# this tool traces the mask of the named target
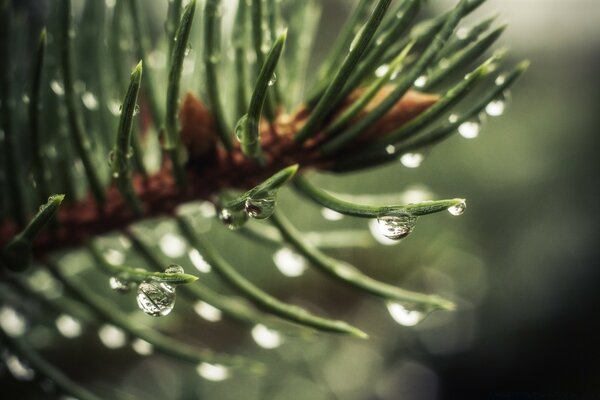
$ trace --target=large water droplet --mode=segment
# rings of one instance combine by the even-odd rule
[[[400,161],[402,165],[408,168],[418,168],[422,163],[424,159],[424,155],[420,153],[405,153],[400,157]]]
[[[82,331],[82,326],[80,321],[67,314],[62,314],[57,317],[55,324],[57,329],[64,337],[69,338],[75,338],[81,335]]]
[[[216,382],[226,380],[230,375],[230,370],[226,367],[222,365],[218,364],[214,364],[203,362],[197,366],[196,370],[199,376],[205,379]]]
[[[252,218],[260,220],[269,218],[273,213],[275,209],[276,205],[276,197],[273,195],[270,196],[256,199],[252,198],[248,198],[245,203],[245,212]]]
[[[188,253],[188,258],[189,256],[190,260],[194,266],[199,272],[203,273],[207,273],[211,272],[211,266],[205,260],[197,249],[190,249]]]
[[[222,208],[219,212],[218,216],[221,221],[231,230],[235,230],[240,228],[246,223],[248,219],[248,215],[245,210],[233,211],[226,208]]]
[[[272,86],[276,83],[277,79],[277,75],[274,73],[273,73],[269,81],[268,82],[268,86]]]
[[[171,264],[166,268],[164,272],[170,274],[184,274],[185,272],[184,268],[181,266],[177,264]]]
[[[448,208],[449,213],[455,216],[459,216],[463,214],[465,212],[466,208],[466,202],[464,199],[463,201],[456,205]]]
[[[34,370],[29,367],[16,356],[10,353],[6,353],[3,358],[7,368],[14,377],[16,379],[22,381],[30,381],[34,379],[35,375]]]
[[[171,258],[177,258],[182,257],[185,253],[187,249],[187,245],[184,239],[179,235],[170,232],[163,235],[159,241],[159,247],[163,253],[167,256]]]
[[[197,301],[194,305],[194,310],[199,316],[208,321],[212,322],[216,322],[221,320],[222,314],[221,310],[203,301]]]
[[[176,296],[174,288],[168,284],[151,281],[145,281],[139,285],[136,298],[139,308],[145,313],[150,316],[156,317],[169,315],[168,314],[173,310]]]
[[[392,213],[394,214],[384,215],[377,218],[377,226],[380,233],[384,236],[392,240],[399,240],[404,238],[410,234],[414,229],[417,217],[403,213]]]
[[[478,137],[481,131],[482,122],[481,117],[477,116],[470,119],[460,124],[458,128],[458,131],[461,136],[466,139],[474,139]]]
[[[303,274],[307,267],[307,262],[305,258],[301,255],[286,247],[283,247],[276,252],[273,256],[274,263],[279,271],[284,275],[288,277],[297,277]]]
[[[428,77],[425,75],[421,75],[416,80],[415,79],[414,86],[418,88],[422,88],[426,85],[428,81]]]
[[[151,355],[153,352],[153,345],[150,343],[144,340],[138,338],[133,341],[131,345],[133,350],[140,355]]]
[[[488,115],[493,117],[500,116],[505,112],[508,99],[508,93],[503,93],[494,99],[486,106],[485,110]]]
[[[98,333],[100,339],[105,346],[110,349],[116,349],[124,346],[127,340],[125,332],[121,329],[115,326],[108,324],[104,324],[99,328]]]
[[[338,221],[343,219],[344,215],[338,212],[328,208],[324,207],[321,210],[321,214],[326,220],[333,221]]]
[[[386,305],[389,312],[393,319],[399,324],[405,326],[415,326],[426,318],[427,314],[426,312],[413,305],[395,302],[388,302]]]
[[[85,107],[90,110],[97,110],[99,106],[99,105],[98,101],[96,97],[93,93],[89,91],[85,91],[81,96],[82,101]]]
[[[17,337],[23,335],[26,330],[26,321],[23,315],[10,306],[3,306],[0,309],[0,326],[5,333],[9,336],[13,337]]]
[[[50,81],[50,87],[53,92],[58,96],[62,96],[65,94],[65,90],[63,84],[58,79],[54,79]]]
[[[270,329],[264,325],[258,324],[252,328],[251,334],[255,342],[261,347],[267,349],[273,349],[279,347],[283,343],[283,339],[281,335],[278,331]]]

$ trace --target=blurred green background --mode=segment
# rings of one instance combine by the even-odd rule
[[[88,330],[77,340],[55,338],[47,343],[45,354],[80,382],[107,396],[114,390],[124,398],[165,399],[331,399],[382,400],[587,398],[600,394],[600,346],[597,338],[600,327],[600,276],[597,246],[599,237],[598,132],[597,124],[600,99],[600,3],[596,0],[489,0],[470,21],[498,12],[511,25],[499,43],[511,47],[508,65],[527,58],[533,66],[515,87],[507,112],[501,118],[489,118],[477,140],[453,138],[430,151],[420,169],[404,169],[400,164],[348,176],[320,175],[314,178],[324,188],[348,194],[384,193],[425,194],[438,198],[467,197],[469,210],[460,218],[439,214],[421,219],[414,233],[397,245],[339,250],[331,253],[354,263],[368,274],[413,289],[449,295],[459,305],[455,313],[435,313],[415,327],[403,327],[393,322],[382,302],[361,296],[309,270],[299,278],[286,278],[275,269],[269,249],[257,250],[253,242],[241,242],[227,255],[248,277],[281,298],[346,319],[370,333],[370,341],[325,337],[309,342],[288,337],[278,349],[267,350],[257,347],[248,331],[227,321],[215,323],[191,317],[191,305],[180,300],[174,317],[157,323],[171,334],[221,350],[251,355],[270,364],[270,372],[263,378],[241,375],[219,383],[200,379],[195,370],[159,356],[141,357],[129,349],[108,350],[98,342],[95,332]],[[368,228],[366,222],[353,220],[327,221],[319,210],[286,191],[281,198],[282,209],[293,210],[292,219],[307,230]],[[340,0],[324,0],[322,22],[314,62],[324,56],[353,2]],[[26,393],[29,386],[12,380],[6,370],[1,370],[0,394]],[[423,14],[437,14],[454,4],[449,0],[431,0]],[[227,233],[219,227],[212,227],[225,252]],[[135,308],[131,298],[122,299],[123,307]],[[74,252],[75,263],[86,264]]]

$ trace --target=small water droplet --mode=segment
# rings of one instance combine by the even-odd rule
[[[508,96],[505,92],[494,99],[489,103],[487,105],[485,109],[486,113],[490,116],[494,117],[501,116],[505,111],[508,99]]]
[[[152,344],[144,340],[137,338],[131,344],[133,350],[140,355],[150,355],[153,353],[153,349],[154,349]]]
[[[245,211],[249,217],[260,220],[269,218],[273,213],[275,209],[276,205],[276,196],[272,195],[270,196],[256,199],[252,198],[248,198],[245,203]]]
[[[459,116],[457,114],[453,113],[448,117],[448,121],[453,124],[457,122],[459,120]]]
[[[98,333],[99,337],[101,341],[107,348],[112,349],[116,349],[124,346],[126,342],[126,336],[125,332],[121,329],[113,325],[108,324],[104,324],[99,328]]]
[[[120,177],[120,173],[118,172],[113,172],[112,174],[112,178],[114,179],[118,179]]]
[[[133,282],[121,279],[115,276],[113,276],[109,278],[109,284],[111,289],[117,292],[124,293],[129,292],[135,285],[135,283]]]
[[[26,321],[24,316],[13,308],[9,306],[3,306],[0,309],[0,326],[5,333],[9,336],[13,337],[17,337],[23,335],[26,330]]]
[[[460,40],[462,40],[466,39],[469,35],[471,31],[471,29],[467,27],[460,27],[456,32],[456,37]]]
[[[391,240],[399,240],[404,238],[410,234],[414,229],[417,217],[403,213],[392,213],[394,214],[384,215],[377,218],[377,225],[379,233]]]
[[[221,310],[203,301],[197,301],[194,305],[194,311],[201,317],[206,320],[210,322],[217,322],[221,320],[222,314]]]
[[[205,260],[197,249],[190,249],[188,253],[188,258],[189,256],[190,260],[194,266],[199,272],[203,273],[207,273],[211,272],[211,266]]]
[[[283,339],[281,335],[278,331],[270,329],[262,324],[257,324],[252,328],[251,334],[255,342],[261,347],[267,349],[274,349],[278,347],[283,343]]]
[[[245,128],[246,130],[246,125],[248,121],[248,115],[246,114],[240,118],[236,124],[235,129],[234,127],[235,134],[238,140],[241,141],[244,133]]]
[[[30,381],[34,379],[35,375],[35,371],[27,365],[16,356],[10,353],[6,353],[3,357],[6,366],[15,379],[22,381]]]
[[[162,69],[166,67],[166,64],[167,58],[165,53],[161,51],[157,50],[154,50],[149,53],[147,58],[148,62],[148,64],[151,68],[158,69]]]
[[[276,252],[273,256],[273,260],[278,270],[284,275],[288,277],[297,277],[303,274],[307,267],[307,262],[305,258],[301,255],[286,247],[283,247]]]
[[[325,207],[324,206],[321,210],[321,214],[326,220],[333,221],[338,221],[343,219],[344,215],[338,212]]]
[[[388,73],[389,69],[390,68],[388,64],[384,64],[380,66],[375,70],[375,76],[379,78],[383,77],[384,76]]]
[[[277,79],[277,76],[274,72],[273,74],[268,82],[268,86],[272,86],[276,83]]]
[[[93,111],[98,109],[99,105],[98,101],[96,97],[93,93],[89,91],[85,91],[81,96],[82,101],[84,105],[88,110],[92,110]]]
[[[389,312],[393,319],[399,324],[405,326],[415,326],[426,318],[427,313],[415,306],[396,302],[387,302],[386,305]]]
[[[29,95],[25,94],[23,94],[22,97],[22,101],[24,104],[28,104],[30,103],[30,99]]]
[[[134,116],[138,115],[140,112],[140,108],[139,104],[136,104],[134,108],[133,115]]]
[[[390,144],[386,146],[385,150],[387,154],[392,155],[396,153],[396,149],[395,146]]]
[[[466,202],[464,199],[462,202],[454,206],[448,208],[449,213],[455,216],[458,216],[463,215],[466,209]]]
[[[192,50],[192,47],[190,43],[189,42],[185,49],[184,54],[186,56],[188,56]]]
[[[506,81],[506,75],[502,74],[503,75],[499,75],[495,80],[495,85],[498,86],[502,86]]]
[[[217,382],[225,380],[230,377],[230,370],[226,367],[222,365],[218,364],[214,364],[203,362],[197,366],[196,370],[199,376],[203,378],[208,380]]]
[[[53,92],[58,96],[62,96],[65,94],[65,90],[63,84],[58,79],[54,79],[50,81],[50,87]]]
[[[122,108],[121,104],[118,100],[114,99],[112,99],[108,101],[107,107],[112,115],[115,116],[119,116],[121,113],[121,108]]]
[[[168,314],[173,310],[176,296],[174,288],[168,284],[151,281],[145,281],[139,285],[136,298],[139,308],[145,313],[150,316],[156,317],[169,315]]]
[[[466,121],[459,125],[458,131],[461,136],[466,139],[473,139],[478,137],[481,131],[482,122],[481,117],[477,116]]]
[[[173,233],[169,232],[164,234],[159,241],[159,247],[163,253],[167,256],[171,258],[177,258],[181,257],[185,254],[187,249],[187,245],[184,239],[180,235]]]
[[[400,157],[400,161],[402,165],[408,168],[418,168],[422,163],[424,159],[424,155],[420,153],[405,153]]]
[[[105,261],[114,266],[122,266],[125,261],[126,257],[125,253],[119,250],[110,248],[112,249],[107,249],[102,253],[105,260]]]
[[[219,219],[231,230],[235,230],[240,228],[246,223],[248,219],[248,215],[245,210],[233,211],[226,208],[222,208],[218,214]]]
[[[428,81],[428,77],[424,75],[420,75],[416,80],[415,79],[414,86],[418,88],[422,88],[426,85]]]
[[[81,335],[82,331],[82,326],[80,321],[67,314],[62,314],[57,317],[55,324],[57,329],[64,337],[72,339],[77,337]]]

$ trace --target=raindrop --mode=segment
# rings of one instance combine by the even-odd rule
[[[255,342],[261,347],[267,349],[273,349],[279,347],[283,343],[283,339],[281,335],[278,331],[270,329],[264,325],[260,324],[256,324],[252,329],[251,334]]]
[[[225,380],[230,377],[230,372],[228,368],[222,365],[218,364],[214,364],[203,362],[197,366],[196,370],[199,376],[203,378],[208,380],[217,382]]]
[[[328,208],[324,207],[320,210],[322,215],[326,220],[333,221],[338,221],[343,219],[344,215],[338,212]]]
[[[85,91],[81,96],[82,101],[85,107],[90,110],[96,110],[98,109],[99,105],[98,99],[96,97],[93,93],[89,91]]]
[[[120,102],[119,101],[115,99],[111,99],[110,101],[109,99],[107,106],[110,112],[113,116],[120,116],[122,107]]]
[[[134,116],[138,115],[140,112],[140,106],[137,104],[136,103],[134,107],[133,116]]]
[[[375,76],[379,78],[383,77],[384,76],[388,73],[389,69],[390,68],[388,64],[384,64],[380,66],[375,70]]]
[[[63,84],[59,81],[56,79],[54,79],[50,81],[50,87],[53,92],[58,96],[62,96],[65,94],[65,90]]]
[[[60,314],[57,318],[55,322],[57,328],[60,333],[67,338],[75,338],[81,335],[82,331],[82,327],[81,322],[69,315],[65,314]]]
[[[390,144],[386,146],[385,150],[387,154],[391,155],[395,154],[396,150],[395,146]]]
[[[199,316],[208,321],[212,322],[216,322],[221,320],[222,314],[221,310],[203,301],[197,301],[194,305],[194,310]]]
[[[504,84],[506,81],[506,75],[502,74],[503,75],[499,75],[495,80],[495,84],[496,86],[500,86]]]
[[[135,285],[135,283],[133,282],[122,279],[115,276],[113,276],[109,278],[109,284],[111,289],[117,292],[124,293],[129,292]]]
[[[459,125],[458,131],[461,136],[466,139],[473,139],[478,137],[481,131],[482,119],[478,116],[470,119],[466,121]]]
[[[389,312],[393,319],[399,324],[405,326],[415,326],[426,318],[427,313],[415,306],[402,303],[392,302],[387,302],[386,305]]]
[[[248,198],[245,203],[245,212],[252,218],[260,220],[269,218],[273,213],[275,209],[276,203],[276,197],[273,195],[265,197],[256,199],[252,198]]]
[[[303,274],[307,267],[307,263],[305,258],[301,255],[286,247],[283,247],[276,252],[273,256],[274,263],[279,271],[284,275],[288,277],[297,277]]]
[[[8,370],[9,370],[15,379],[22,381],[30,381],[34,379],[35,375],[35,371],[25,364],[16,356],[12,354],[8,353],[4,357],[4,361]]]
[[[456,37],[460,40],[462,40],[466,39],[469,35],[471,31],[471,29],[467,27],[460,27],[456,32]]]
[[[277,75],[274,73],[273,73],[269,81],[268,82],[268,86],[272,86],[276,83],[277,79]]]
[[[13,337],[17,337],[23,335],[26,330],[26,321],[23,315],[10,306],[3,306],[0,309],[0,326],[5,333],[9,336]]]
[[[126,344],[126,336],[125,332],[121,329],[115,326],[108,324],[104,324],[99,328],[98,333],[100,339],[105,346],[110,349],[116,349],[122,347]]]
[[[175,289],[171,286],[165,283],[161,283],[152,281],[145,281],[139,285],[136,298],[139,308],[145,313],[150,316],[156,317],[169,315],[168,314],[173,310],[175,302]]]
[[[131,345],[133,350],[140,355],[151,355],[153,352],[153,345],[150,343],[146,341],[139,338],[138,338],[133,341]]]
[[[231,230],[235,230],[240,228],[246,223],[248,219],[248,215],[245,210],[233,211],[227,208],[222,208],[218,214],[219,219]]]
[[[392,213],[394,214],[384,215],[377,218],[377,226],[380,234],[392,240],[399,240],[404,238],[410,234],[414,229],[417,217],[403,213]]]
[[[428,77],[424,75],[420,75],[416,80],[415,79],[414,86],[418,88],[422,88],[426,85],[428,81]]]
[[[182,257],[186,252],[187,247],[186,243],[183,238],[179,235],[172,233],[167,233],[163,235],[159,241],[159,247],[163,253],[167,256],[171,258],[175,258]]]
[[[453,113],[448,117],[448,121],[453,124],[454,124],[459,120],[459,116],[457,114]]]
[[[190,260],[194,266],[199,272],[203,273],[207,273],[211,272],[211,266],[204,259],[200,253],[197,249],[190,249],[188,252],[188,256]]]
[[[168,274],[184,274],[185,272],[183,267],[177,264],[171,264],[166,268],[164,272]]]
[[[405,153],[400,157],[400,161],[402,165],[408,168],[417,168],[420,166],[424,159],[424,155],[420,153]]]
[[[456,205],[452,206],[448,208],[449,213],[455,216],[458,216],[463,215],[466,209],[466,202],[464,199],[463,201]]]
[[[188,56],[192,50],[192,48],[191,44],[188,43],[188,44],[185,49],[184,54],[186,56]]]
[[[248,116],[249,115],[245,114],[238,121],[234,129],[235,130],[235,134],[238,140],[241,141],[242,139],[245,128],[248,121]]]
[[[400,242],[388,238],[382,234],[381,233],[379,229],[377,220],[375,219],[371,219],[368,224],[369,230],[374,239],[379,243],[386,246],[390,246],[398,244]]]
[[[506,93],[500,95],[487,104],[485,110],[488,115],[493,117],[500,116],[505,112],[508,96]]]
[[[113,172],[112,175],[113,179],[118,179],[120,177],[120,173],[118,172]]]
[[[108,249],[103,252],[103,256],[105,260],[105,261],[114,266],[120,266],[124,264],[125,258],[126,257],[124,252],[114,249]]]

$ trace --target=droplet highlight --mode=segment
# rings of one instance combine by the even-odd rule
[[[424,155],[421,153],[404,153],[400,158],[400,160],[401,164],[407,168],[417,168],[421,165],[424,160]]]
[[[388,302],[386,306],[393,320],[399,324],[403,326],[411,327],[416,325],[422,321],[426,318],[427,314],[426,312],[413,305],[406,304],[397,302]]]
[[[417,217],[408,214],[394,213],[395,214],[384,215],[377,218],[377,225],[379,233],[391,240],[401,240],[410,234],[414,229]]]
[[[226,208],[222,208],[218,214],[219,219],[227,228],[231,230],[235,230],[240,228],[247,222],[248,218],[248,214],[245,209],[233,211],[233,210]]]
[[[248,198],[245,203],[245,211],[250,218],[261,220],[269,218],[273,213],[275,209],[276,205],[276,197],[273,195],[267,197],[261,198]]]
[[[456,205],[449,207],[448,210],[449,213],[455,216],[459,216],[463,214],[466,210],[466,202],[464,199],[463,201]]]

